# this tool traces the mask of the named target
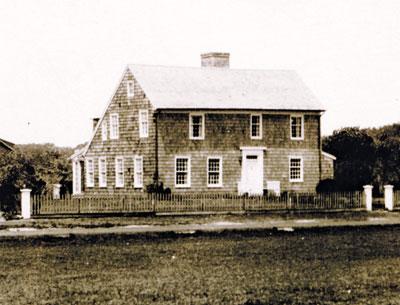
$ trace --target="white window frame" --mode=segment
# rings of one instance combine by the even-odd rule
[[[128,80],[127,83],[127,89],[126,87],[127,93],[127,97],[130,98],[134,97],[135,93],[135,88],[134,81],[132,80]]]
[[[204,140],[205,136],[205,115],[204,113],[194,112],[189,114],[189,139],[194,140]],[[202,119],[201,132],[201,136],[199,137],[194,137],[193,134],[193,125],[192,120],[193,116],[200,116]]]
[[[289,156],[289,182],[303,182],[304,180],[304,166],[303,157],[301,156]],[[294,159],[300,159],[300,178],[294,178],[296,179],[291,178],[291,160]]]
[[[95,179],[94,175],[95,177],[94,171],[95,173],[94,164],[94,159],[92,158],[88,158],[87,157],[85,166],[86,168],[86,186],[89,187],[94,187],[95,183],[94,181]],[[90,171],[89,163],[91,163],[91,164],[92,167]]]
[[[106,157],[100,157],[98,160],[98,167],[99,183],[99,187],[107,187],[107,162]],[[102,170],[102,161],[104,161],[104,173]],[[103,177],[103,173],[104,175],[104,180]]]
[[[110,129],[110,139],[118,139],[119,137],[119,114],[117,113],[111,113],[110,116],[110,123],[109,121]],[[116,117],[116,128],[114,131],[113,126],[113,117]]]
[[[134,188],[142,188],[143,186],[143,174],[144,170],[143,161],[143,156],[134,155]],[[141,163],[141,167],[139,172],[138,160],[140,160]],[[138,177],[140,174],[140,183],[138,183],[139,179]]]
[[[108,124],[106,119],[104,118],[101,124],[101,133],[102,141],[106,141],[108,136]]]
[[[148,109],[139,109],[138,115],[139,117],[139,136],[140,138],[144,138],[148,137],[149,129],[149,128]]]
[[[117,156],[115,159],[115,186],[116,188],[120,188],[124,187],[125,178],[124,174],[124,158],[121,156]],[[120,173],[118,167],[118,161],[121,160],[122,160],[122,182],[119,181],[118,176],[119,176],[118,174]]]
[[[175,156],[174,169],[174,183],[176,188],[190,188],[191,186],[191,158],[188,156]],[[186,159],[188,160],[187,167],[188,165],[187,172],[187,183],[185,184],[177,184],[177,159]]]
[[[262,139],[262,114],[251,114],[250,117],[250,137],[251,139],[255,139],[259,140]],[[259,117],[259,135],[257,136],[253,136],[252,131],[253,124],[252,119],[254,117]]]
[[[220,156],[210,156],[208,157],[207,158],[207,165],[206,163],[207,169],[207,186],[210,188],[215,188],[222,187],[223,185],[223,166],[222,157]],[[218,159],[219,161],[219,172],[218,170],[219,176],[219,180],[218,184],[210,184],[209,177],[209,160],[212,159]]]
[[[290,136],[291,140],[304,140],[304,115],[291,115],[290,118]],[[299,137],[294,137],[292,131],[292,118],[300,118],[301,120],[301,136]]]

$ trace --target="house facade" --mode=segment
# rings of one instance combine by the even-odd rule
[[[86,146],[71,157],[73,166],[74,194],[129,193],[146,191],[146,186],[157,180],[161,182],[173,192],[235,192],[253,194],[292,192],[313,192],[318,182],[322,179],[325,162],[321,148],[320,124],[323,107],[302,82],[295,72],[284,70],[238,70],[229,68],[229,53],[208,53],[202,55],[202,64],[200,68],[130,65],[126,68],[114,94],[100,118],[94,120],[94,128],[92,137]]]

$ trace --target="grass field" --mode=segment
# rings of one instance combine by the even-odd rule
[[[366,227],[358,229],[354,228],[299,230],[293,232],[261,231],[231,232],[175,235],[97,236],[62,239],[23,239],[0,242],[0,281],[1,287],[0,304],[248,304],[400,304],[400,227]]]

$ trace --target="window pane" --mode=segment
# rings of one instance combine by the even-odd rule
[[[191,127],[192,137],[195,138],[200,138],[204,135],[202,135],[203,121],[202,116],[197,115],[193,115],[192,117],[191,115]]]
[[[177,158],[176,161],[176,185],[184,185],[188,184],[188,159],[186,158]]]

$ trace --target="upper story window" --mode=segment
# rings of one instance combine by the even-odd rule
[[[190,161],[189,157],[176,157],[175,162],[175,186],[178,187],[190,187]]]
[[[148,110],[144,109],[140,110],[139,111],[139,135],[141,138],[148,137],[148,125],[149,127],[148,120]]]
[[[134,186],[135,188],[139,188],[143,187],[143,157],[141,156],[135,156],[134,159]]]
[[[207,171],[208,187],[221,187],[222,185],[222,159],[219,157],[209,157],[207,161]]]
[[[289,160],[289,182],[302,182],[303,180],[303,161],[302,157],[290,157]]]
[[[127,82],[127,94],[128,98],[134,97],[134,81],[132,80],[128,81]]]
[[[107,139],[108,133],[107,128],[108,130],[107,126],[108,128],[107,120],[105,119],[103,119],[101,126],[101,133],[102,141],[106,141]]]
[[[92,158],[88,158],[87,160],[86,158],[86,186],[89,187],[94,187],[94,161]]]
[[[196,139],[194,140],[200,139],[198,140],[204,139],[204,118],[204,114],[199,114],[193,113],[195,114],[190,114],[189,119],[190,122],[189,127],[189,135],[190,139]]]
[[[251,115],[250,118],[250,125],[251,139],[261,139],[262,137],[262,115],[260,114],[256,114],[258,115]]]
[[[110,139],[118,139],[119,137],[119,116],[117,113],[113,113],[111,114],[110,115]]]
[[[123,157],[116,157],[115,162],[115,186],[118,187],[124,187],[124,161]]]
[[[107,170],[106,159],[105,157],[101,157],[100,159],[99,157],[99,187],[106,187],[107,185]]]
[[[303,117],[302,115],[298,115],[296,116],[291,116],[290,119],[290,127],[291,139],[294,140],[300,140],[304,139],[304,128]]]

